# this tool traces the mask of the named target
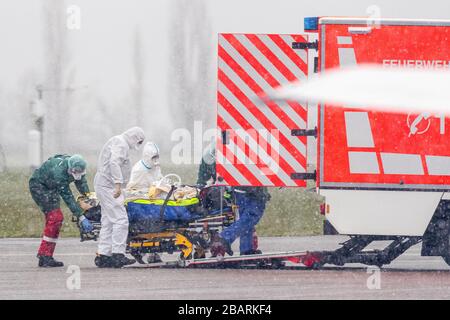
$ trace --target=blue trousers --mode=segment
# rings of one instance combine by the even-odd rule
[[[239,219],[221,233],[221,237],[230,244],[235,241],[239,236],[240,240],[240,253],[247,252],[253,249],[253,232],[255,227],[262,217],[265,209],[265,200],[258,199],[254,197],[251,197],[243,193],[236,193],[235,195],[236,203],[239,209]]]

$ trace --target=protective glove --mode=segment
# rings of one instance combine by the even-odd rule
[[[92,231],[93,229],[93,227],[90,221],[83,215],[79,218],[79,222],[81,229],[84,231],[82,232],[88,233]]]
[[[79,205],[82,209],[83,211],[87,211],[93,207],[93,206],[88,203],[85,202],[85,201],[81,201],[80,200]]]
[[[113,196],[115,199],[119,197],[121,194],[121,185],[119,184],[115,184],[115,187],[113,192]]]

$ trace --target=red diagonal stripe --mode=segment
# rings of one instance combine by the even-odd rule
[[[216,165],[216,169],[217,175],[223,177],[223,178],[226,183],[227,184],[231,186],[239,186],[240,184],[225,168],[223,165],[217,162]]]
[[[252,137],[258,141],[253,128],[248,122],[230,102],[218,91],[218,103],[223,106],[223,107],[230,115],[234,120],[238,122],[241,127],[249,132]],[[262,137],[259,139],[264,142],[264,143],[267,148],[266,153],[272,157],[275,156],[274,160],[278,159],[279,163],[279,167],[290,177],[290,174],[296,172],[285,159],[273,149],[269,143]],[[298,186],[303,186],[302,182],[296,180],[294,181]]]
[[[245,70],[224,50],[223,47],[219,46],[219,56],[249,87],[254,93],[261,96],[264,91],[256,82],[253,78],[251,78]],[[280,106],[273,102],[267,102],[265,98],[264,101],[265,103],[274,114],[290,129],[299,128],[299,127],[284,111]],[[304,144],[306,144],[306,137],[296,137]],[[307,121],[302,118],[305,122]]]
[[[292,47],[289,46],[280,35],[269,34],[268,36],[286,55],[302,72],[305,76],[308,74],[308,69],[306,64],[299,56]]]
[[[283,63],[263,42],[259,39],[257,35],[251,34],[246,34],[245,36],[249,39],[262,54],[278,69],[289,82],[297,81],[300,80],[295,77],[295,76]]]
[[[243,176],[249,181],[252,186],[261,186],[263,185],[253,174],[247,167],[245,164],[239,162],[237,158],[226,145],[223,145],[226,150],[222,150],[223,155],[228,159],[231,163],[241,174]]]
[[[252,102],[226,75],[220,68],[218,71],[219,75],[219,79],[236,97],[248,110],[251,113],[261,122],[266,129],[271,130],[279,130],[273,124]],[[289,151],[302,167],[306,168],[306,162],[305,155],[301,154],[291,142],[285,137],[283,133],[279,131],[279,140],[282,145]]]
[[[230,44],[255,70],[272,88],[276,88],[281,85],[261,63],[241,44],[238,39],[231,34],[221,34]],[[307,114],[306,109],[299,104],[294,102],[287,101],[288,103],[299,116],[306,122],[307,120]]]
[[[264,164],[260,157],[251,149],[249,145],[236,134],[235,135],[236,140],[235,144],[239,146],[239,147],[245,154],[247,158],[252,159],[256,159],[256,165],[260,170],[261,172],[266,171],[270,172],[270,174],[266,175],[271,182],[275,185],[284,185],[285,183],[277,176],[275,174],[268,166]],[[223,118],[218,115],[218,122],[221,129],[228,130],[232,130],[232,128],[227,124]],[[242,148],[243,145],[246,148]],[[257,142],[259,140],[254,140]]]

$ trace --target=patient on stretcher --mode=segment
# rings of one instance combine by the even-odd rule
[[[132,169],[130,179],[126,189],[127,198],[148,198],[149,190],[154,184],[163,178],[161,171],[159,160],[159,148],[154,142],[147,142],[143,149],[142,159],[135,164]]]

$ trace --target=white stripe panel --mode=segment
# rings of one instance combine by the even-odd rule
[[[344,112],[345,119],[346,133],[347,139],[347,143],[348,147],[366,147],[373,148],[374,144],[368,113],[366,112]]]
[[[402,174],[419,175],[423,175],[424,171],[420,155],[410,154],[384,153],[381,153],[381,157],[384,171],[385,174]]]
[[[355,53],[353,48],[338,48],[338,52],[340,67],[347,66],[352,66],[357,64]]]
[[[291,137],[291,130],[276,114],[272,112],[268,106],[264,104],[258,110],[266,116],[274,125],[296,148],[302,154],[306,157],[306,146],[296,137]],[[221,59],[219,64],[222,70],[230,79],[244,94],[248,98],[257,106],[261,105],[261,103],[255,102],[255,97],[259,100],[255,95],[255,94],[241,78],[224,62]],[[238,104],[233,104],[239,111],[243,108],[247,108],[240,103]],[[301,128],[306,128],[306,123],[303,122]]]
[[[428,170],[429,175],[450,176],[450,157],[446,156],[426,156],[426,162]]]
[[[337,36],[337,44],[340,45],[348,45],[352,44],[352,37],[350,36]]]
[[[377,156],[375,152],[352,152],[354,151],[348,153],[349,159],[350,173],[355,174],[379,174],[380,172],[377,160]]]
[[[248,111],[246,107],[242,105],[240,101],[235,97],[221,81],[219,81],[218,87],[219,90],[230,103],[238,109],[240,113],[253,128],[257,130],[260,129],[266,129],[255,116]],[[290,166],[297,172],[304,172],[305,169],[302,166],[280,142],[279,146],[280,156],[289,163]],[[272,134],[270,138],[275,138]]]

